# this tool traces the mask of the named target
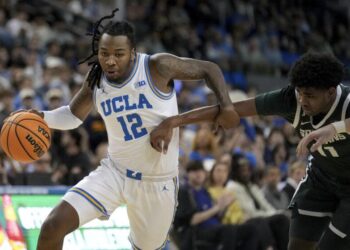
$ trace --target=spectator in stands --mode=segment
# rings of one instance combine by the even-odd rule
[[[99,144],[108,140],[107,137],[106,128],[103,120],[99,114],[96,110],[92,110],[86,119],[83,125],[89,135],[89,147],[92,152],[95,152],[96,148]]]
[[[242,210],[240,206],[235,197],[235,194],[233,190],[227,190],[226,185],[229,180],[230,166],[225,163],[221,162],[216,162],[213,166],[209,173],[208,191],[213,200],[216,202],[218,201],[220,197],[227,194],[232,196],[233,200],[231,204],[227,208],[222,216],[221,220],[223,224],[240,224],[246,221]]]
[[[285,186],[283,187],[283,191],[287,193],[289,201],[291,201],[292,198],[298,185],[303,178],[305,177],[306,171],[306,163],[301,161],[295,161],[290,167],[288,173],[288,177]]]
[[[84,139],[82,133],[78,130],[70,130],[66,131],[63,131],[62,141],[61,142],[63,146],[64,150],[59,158],[62,159],[62,163],[65,167],[67,169],[67,173],[63,184],[70,185],[74,185],[80,181],[83,177],[87,175],[91,169],[91,162],[89,157],[87,153],[82,150],[82,144],[84,143]]]
[[[12,89],[8,88],[0,88],[0,129],[2,128],[3,122],[14,109],[13,104],[13,93]]]
[[[27,169],[27,171],[31,171],[25,175],[27,185],[52,185],[53,183],[51,179],[52,168],[51,167],[52,160],[50,152],[47,152],[38,160],[34,162],[31,166],[32,169]]]
[[[251,182],[252,172],[248,161],[243,156],[234,158],[231,165],[234,179],[227,188],[234,191],[241,207],[247,219],[251,219],[261,217],[265,217],[268,222],[276,243],[277,249],[283,250],[287,249],[288,241],[289,221],[288,217],[278,211],[266,200],[262,191],[260,188]]]
[[[257,249],[257,240],[255,236],[256,232],[254,226],[248,225],[241,225],[237,226],[231,225],[222,225],[220,221],[220,216],[233,201],[233,196],[228,194],[222,196],[218,198],[217,203],[214,203],[210,195],[205,187],[206,175],[203,165],[200,161],[194,161],[187,164],[188,185],[180,187],[178,199],[179,203],[176,213],[174,222],[175,232],[179,234],[181,240],[180,249],[193,249],[197,240],[203,240],[218,245],[222,245],[222,249],[232,250],[237,249],[241,249],[252,250]],[[195,242],[190,242],[192,238]]]
[[[225,211],[221,219],[223,224],[241,224],[246,223],[254,226],[257,232],[256,237],[258,239],[258,243],[259,249],[266,250],[270,250],[274,249],[274,238],[271,230],[268,224],[268,221],[263,218],[259,218],[247,219],[244,214],[240,206],[239,201],[235,197],[234,190],[227,188],[227,183],[232,182],[229,178],[230,167],[227,163],[221,162],[217,162],[210,171],[209,176],[209,185],[208,190],[211,196],[216,203],[222,195],[231,194],[234,198],[234,200]]]
[[[54,89],[50,89],[46,94],[45,97],[47,104],[47,110],[52,110],[57,108],[63,105],[63,93],[61,89],[60,89],[52,88]]]
[[[288,170],[288,163],[289,153],[287,149],[286,144],[279,144],[275,146],[272,151],[272,161],[271,165],[277,166],[279,168],[281,179],[284,180],[287,178]]]
[[[6,166],[7,162],[6,161],[7,159],[5,154],[1,147],[0,148],[0,185],[5,185],[9,184],[9,180],[8,179]]]
[[[271,166],[269,167],[268,167],[265,179],[265,186],[263,190],[265,197],[270,204],[277,210],[286,210],[288,207],[289,201],[288,196],[283,190],[279,190],[278,187],[279,182],[280,183],[281,179],[281,175],[279,167],[275,166]]]
[[[215,137],[212,131],[207,127],[202,127],[197,130],[195,137],[193,141],[193,147],[192,151],[189,156],[190,161],[191,160],[201,160],[199,161],[214,159],[219,156],[219,150],[217,142]]]

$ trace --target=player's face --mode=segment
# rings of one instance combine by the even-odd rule
[[[334,87],[324,90],[326,89],[317,89],[312,87],[308,87],[306,88],[296,88],[297,91],[299,95],[298,94],[299,101],[302,107],[302,108],[306,115],[313,116],[322,113],[327,113],[331,107],[333,103],[336,96],[336,90]]]
[[[116,36],[109,35],[105,33],[101,37],[99,42],[98,57],[99,62],[108,80],[113,81],[118,81],[123,80],[127,77],[130,72],[132,68],[135,57],[135,49],[131,47],[130,43],[127,36],[122,35]]]

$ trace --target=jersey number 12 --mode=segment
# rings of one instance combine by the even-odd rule
[[[143,127],[142,128],[143,123],[141,118],[140,115],[136,113],[132,113],[125,116],[126,117],[122,116],[117,117],[118,122],[119,122],[124,133],[124,141],[128,141],[139,138],[147,134],[147,130]],[[130,129],[129,129],[127,124],[131,124]]]

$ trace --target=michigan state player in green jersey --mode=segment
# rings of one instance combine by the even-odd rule
[[[350,221],[350,136],[346,133],[334,133],[327,143],[318,148],[311,153],[310,159],[306,176],[299,186],[290,204],[292,211],[289,246],[288,250],[309,250],[313,249],[332,250],[350,249],[349,243]],[[277,115],[285,118],[292,124],[301,137],[306,136],[313,131],[338,121],[350,117],[349,103],[350,99],[350,89],[341,84],[344,72],[343,66],[334,56],[327,54],[308,53],[299,59],[293,66],[290,72],[290,86],[278,90],[269,92],[247,100],[233,103],[236,111],[241,117],[260,115]],[[207,121],[213,121],[218,111],[217,105],[198,109],[165,119],[151,134],[151,144],[156,150],[166,152],[172,133],[172,128],[192,123]]]

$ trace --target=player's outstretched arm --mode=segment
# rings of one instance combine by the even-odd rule
[[[153,148],[159,152],[167,153],[166,152],[169,144],[172,137],[172,131],[174,128],[191,124],[203,122],[214,122],[215,118],[219,111],[219,105],[213,106],[208,106],[196,109],[174,116],[168,118],[164,120],[151,132],[150,137],[150,141]],[[255,104],[255,99],[251,98],[244,101],[233,103],[235,110],[233,117],[235,124],[239,124],[240,117],[244,117],[257,115]]]
[[[184,80],[195,80],[204,79],[210,89],[212,89],[216,96],[220,105],[220,110],[216,119],[219,124],[220,125],[225,128],[229,128],[237,126],[235,116],[235,112],[228,94],[227,87],[221,70],[216,64],[208,61],[197,60],[189,58],[183,58],[175,56],[171,54],[163,53],[152,55],[150,60],[151,66],[154,70],[153,74],[157,74],[162,81],[156,81],[167,84],[173,79]],[[164,88],[164,86],[159,86],[160,88]]]
[[[344,121],[340,121],[329,124],[326,126],[320,128],[312,132],[303,138],[299,143],[297,147],[297,154],[299,157],[308,155],[308,144],[313,143],[310,149],[311,152],[314,152],[321,146],[325,143],[332,139],[337,133],[345,133],[350,131],[350,118],[349,118]]]
[[[162,152],[166,154],[168,147],[172,137],[172,133],[174,128],[190,124],[208,121],[213,121],[217,115],[219,111],[219,104],[214,106],[209,106],[192,110],[188,112],[167,118],[160,123],[150,134],[150,142],[153,148],[159,152]],[[239,118],[236,114],[236,118],[239,123]]]

